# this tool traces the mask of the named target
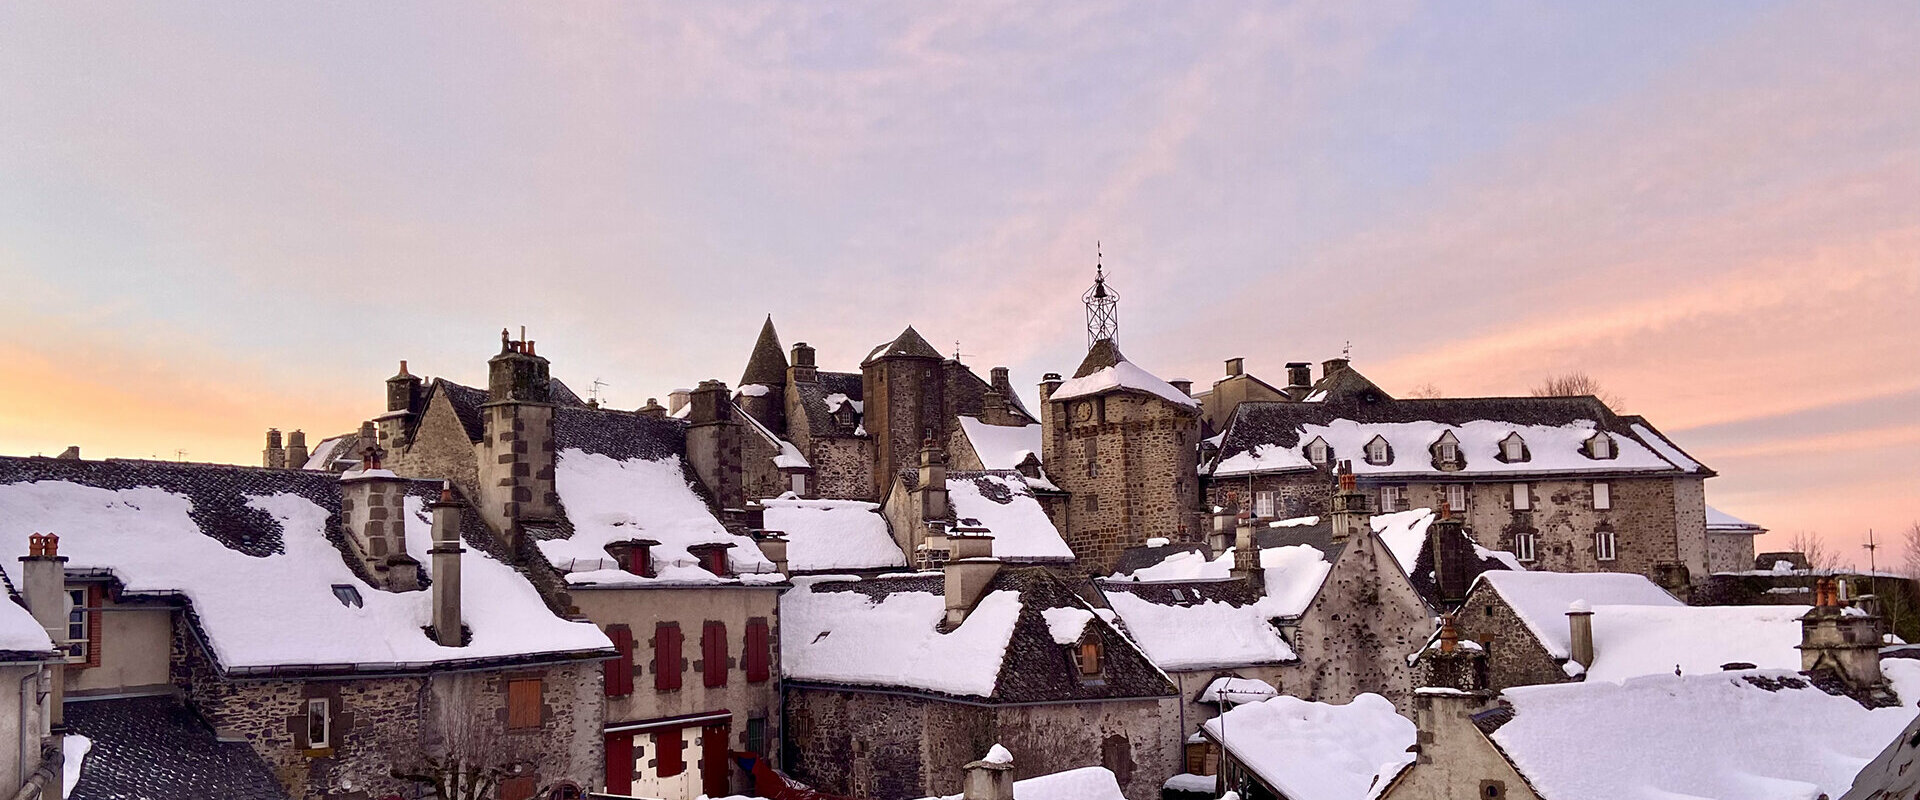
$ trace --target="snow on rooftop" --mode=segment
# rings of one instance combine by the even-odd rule
[[[472,547],[462,556],[463,616],[473,638],[467,647],[441,647],[422,631],[431,618],[431,591],[392,593],[364,584],[347,565],[344,554],[325,536],[330,511],[301,496],[283,493],[247,497],[247,504],[273,517],[282,526],[282,550],[263,557],[248,556],[203,533],[190,516],[190,499],[152,486],[110,490],[56,480],[0,485],[0,552],[24,553],[30,532],[57,531],[68,569],[109,569],[129,593],[179,593],[188,599],[220,664],[229,669],[367,664],[410,666],[484,658],[611,648],[611,644],[595,625],[556,618],[524,575]],[[420,559],[423,574],[431,576],[431,526],[420,498],[407,497],[405,533],[408,551]],[[334,596],[333,585],[354,586],[363,602],[347,606]],[[0,564],[19,584],[18,562],[7,557]]]
[[[1038,776],[1013,782],[1013,800],[1125,800],[1116,777],[1109,769],[1099,766],[1087,766]],[[961,800],[962,795],[957,794],[938,798],[922,798],[922,800]]]
[[[1503,598],[1533,633],[1551,657],[1564,660],[1570,653],[1570,632],[1565,613],[1574,600],[1584,600],[1596,607],[1603,605],[1636,605],[1675,608],[1685,605],[1643,575],[1618,573],[1576,573],[1489,571],[1480,575],[1473,585],[1487,584]]]
[[[1379,695],[1366,692],[1345,705],[1314,702],[1284,695],[1235,707],[1203,724],[1205,732],[1262,780],[1291,800],[1361,800],[1369,795],[1376,781],[1393,774],[1416,757],[1407,750],[1416,742],[1416,724],[1396,713],[1391,702]]]
[[[1902,731],[1915,714],[1913,699],[1920,696],[1919,665],[1893,665],[1889,672],[1907,705],[1869,710],[1847,697],[1827,694],[1790,671],[1754,671],[1692,675],[1653,674],[1615,683],[1602,681],[1509,688],[1502,696],[1513,705],[1513,718],[1490,735],[1542,796],[1561,800],[1676,800],[1680,798],[1741,798],[1745,800],[1803,800],[1844,794],[1857,772]]]
[[[1219,556],[1209,559],[1204,551],[1190,550],[1173,553],[1156,564],[1138,569],[1129,574],[1115,573],[1111,578],[1144,582],[1157,582],[1224,579],[1230,576],[1233,563],[1233,551],[1230,547]]]
[[[1220,677],[1210,682],[1197,699],[1201,702],[1219,704],[1223,699],[1230,704],[1239,704],[1264,700],[1278,695],[1278,691],[1270,684],[1263,680],[1237,677]]]
[[[655,460],[619,459],[569,448],[557,454],[554,484],[575,530],[569,538],[537,541],[541,551],[555,567],[567,573],[569,583],[634,584],[719,583],[731,581],[701,567],[687,547],[711,543],[733,544],[727,554],[735,573],[772,573],[774,568],[750,538],[727,532],[689,482],[678,454]],[[650,551],[656,577],[649,578],[622,571],[605,548],[609,543],[627,540],[659,541]]]
[[[1782,605],[1730,606],[1697,606],[1601,605],[1592,608],[1595,661],[1586,670],[1588,680],[1620,681],[1640,675],[1671,674],[1677,665],[1686,674],[1718,672],[1725,663],[1748,663],[1763,669],[1799,670],[1801,663],[1801,624],[1798,619],[1810,610],[1810,606]]]
[[[765,396],[770,393],[772,387],[762,384],[742,384],[736,391],[736,396],[755,397],[760,397]]]
[[[1199,403],[1170,384],[1128,361],[1120,361],[1111,366],[1102,368],[1086,376],[1063,381],[1050,396],[1050,400],[1061,400],[1094,395],[1116,390],[1131,390],[1152,394],[1177,405],[1197,407]]]
[[[1291,448],[1276,444],[1259,444],[1239,452],[1220,460],[1213,472],[1215,476],[1224,476],[1313,469],[1314,465],[1303,453],[1301,448]]]
[[[1215,600],[1183,605],[1168,605],[1151,602],[1121,588],[1104,593],[1110,607],[1117,613],[1130,636],[1155,665],[1163,669],[1182,669],[1276,663],[1295,660],[1296,654],[1268,620],[1276,615],[1266,600],[1241,606]]]
[[[1685,472],[1697,472],[1702,469],[1701,465],[1687,456],[1664,437],[1643,424],[1635,423],[1630,427],[1637,437],[1643,440],[1663,458]]]
[[[1333,565],[1321,550],[1306,544],[1267,548],[1260,551],[1260,560],[1266,592],[1263,602],[1269,605],[1275,616],[1286,617],[1297,617],[1304,613],[1320,589]]]
[[[1041,612],[1042,617],[1048,625],[1051,638],[1057,645],[1072,645],[1079,642],[1088,623],[1094,619],[1093,613],[1085,608],[1067,606],[1048,609]]]
[[[779,437],[766,427],[757,419],[742,410],[739,416],[749,422],[763,438],[778,448],[781,452],[771,459],[776,468],[785,469],[803,469],[811,466],[798,448],[789,442]]]
[[[1411,576],[1419,553],[1425,544],[1428,529],[1436,517],[1432,509],[1418,508],[1405,511],[1376,515],[1370,518],[1371,528],[1388,548],[1398,563],[1403,573]]]
[[[1473,420],[1457,426],[1428,421],[1384,423],[1337,419],[1324,424],[1298,425],[1298,441],[1291,449],[1268,443],[1223,459],[1213,473],[1218,476],[1312,468],[1304,449],[1316,439],[1324,439],[1339,459],[1350,460],[1355,473],[1365,475],[1441,474],[1428,450],[1449,430],[1456,436],[1465,467],[1444,473],[1456,476],[1550,472],[1637,472],[1675,470],[1697,471],[1698,465],[1667,446],[1672,453],[1658,453],[1626,436],[1612,436],[1615,458],[1608,459],[1587,458],[1582,448],[1599,430],[1596,421],[1580,420],[1562,426],[1526,425],[1494,420]],[[1525,440],[1529,460],[1506,463],[1497,458],[1501,442],[1516,432]],[[1391,445],[1392,463],[1374,465],[1360,456],[1375,437],[1382,437]],[[1649,433],[1641,433],[1651,441],[1665,442]]]
[[[877,599],[856,591],[814,591],[824,578],[794,578],[794,588],[782,595],[780,628],[782,669],[786,678],[839,684],[906,687],[966,696],[991,697],[1022,606],[1018,592],[997,589],[981,598],[962,624],[948,634],[937,630],[946,613],[943,595],[924,591],[892,591]]]
[[[1706,528],[1712,532],[1743,533],[1763,533],[1765,529],[1758,525],[1733,516],[1708,505],[1706,509]]]
[[[1070,558],[1073,554],[1024,480],[1016,474],[983,474],[970,477],[950,477],[947,482],[949,502],[957,520],[976,520],[993,535],[993,556],[1004,559],[1033,558]]]
[[[813,500],[784,498],[763,500],[765,529],[784,532],[789,540],[787,553],[789,569],[803,571],[866,569],[906,566],[906,561],[898,545],[892,538],[876,503],[848,500]]]
[[[850,405],[853,411],[857,413],[864,413],[864,401],[854,400],[844,393],[835,392],[824,395],[823,402],[829,412],[837,412],[844,406]]]
[[[54,646],[46,631],[27,609],[0,594],[0,653],[45,653],[53,650]],[[17,575],[15,581],[18,587],[20,581]]]
[[[1042,451],[1042,426],[1038,424],[1018,426],[989,425],[975,417],[959,416],[959,420],[962,430],[985,468],[991,470],[1015,470],[1028,455],[1038,456]]]
[[[334,458],[334,453],[345,440],[347,436],[338,436],[322,440],[311,452],[308,459],[297,468],[305,470],[330,471]]]

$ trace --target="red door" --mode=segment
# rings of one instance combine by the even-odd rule
[[[724,724],[703,728],[701,737],[703,781],[703,791],[710,797],[723,797],[731,794],[728,752],[729,728]]]
[[[606,788],[608,793],[616,795],[631,795],[632,787],[634,760],[632,750],[633,734],[629,733],[606,734]]]

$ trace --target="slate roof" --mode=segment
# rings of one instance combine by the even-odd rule
[[[901,334],[891,341],[875,347],[862,362],[862,366],[884,358],[902,357],[925,358],[944,360],[944,356],[927,342],[912,326],[908,326]]]
[[[1255,547],[1259,550],[1297,545],[1308,545],[1320,551],[1328,563],[1336,562],[1346,544],[1346,540],[1334,541],[1330,517],[1323,515],[1314,524],[1261,528],[1255,531]]]
[[[748,362],[740,380],[740,385],[760,384],[772,387],[784,385],[789,364],[776,332],[770,315],[768,315],[755,343]]]
[[[65,705],[65,719],[73,732],[87,737],[93,743],[69,800],[203,800],[216,797],[225,800],[289,800],[265,762],[244,742],[220,742],[205,723],[169,695],[69,702]]]
[[[1157,547],[1137,546],[1126,548],[1116,561],[1113,572],[1122,575],[1130,575],[1139,570],[1155,566],[1178,553],[1199,552],[1206,555],[1210,555],[1205,544],[1194,542],[1177,542]]]
[[[1105,368],[1114,366],[1118,363],[1127,360],[1118,348],[1116,343],[1110,339],[1100,339],[1091,346],[1072,377],[1077,378],[1085,377]]]
[[[1306,397],[1316,402],[1353,403],[1369,404],[1394,400],[1383,389],[1342,360],[1338,362],[1339,367],[1330,374],[1324,374],[1307,393]]]
[[[484,435],[484,428],[481,407],[487,400],[487,391],[461,385],[445,379],[435,379],[429,387],[428,402],[429,406],[435,394],[445,395],[471,442],[480,442]]]
[[[1411,570],[1409,578],[1415,589],[1431,608],[1442,609],[1452,604],[1444,601],[1440,594],[1434,574],[1433,536],[1428,536],[1423,541]],[[1481,574],[1491,571],[1508,571],[1511,567],[1494,556],[1481,556],[1475,549],[1475,544],[1463,529],[1455,529],[1452,534],[1456,538],[1452,550],[1466,557],[1462,588],[1471,587]]]
[[[687,423],[679,419],[649,417],[630,412],[582,407],[562,406],[556,409],[554,424],[555,450],[576,449],[621,460],[634,459],[657,460],[672,455],[684,455]]]

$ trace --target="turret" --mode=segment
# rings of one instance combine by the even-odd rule
[[[424,410],[425,396],[422,379],[410,374],[407,360],[400,360],[397,374],[386,380],[387,405],[385,413],[376,418],[381,445],[391,452],[399,452],[410,444],[409,437]]]
[[[741,378],[738,390],[740,408],[777,435],[784,435],[787,431],[784,409],[789,366],[769,314],[762,328]]]

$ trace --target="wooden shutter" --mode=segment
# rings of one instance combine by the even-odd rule
[[[770,677],[770,635],[767,619],[755,617],[748,620],[745,642],[744,654],[746,677],[750,683],[759,683],[767,681]]]
[[[617,795],[631,795],[632,788],[634,765],[632,732],[606,735],[606,764],[605,769],[607,793]]]
[[[542,681],[536,678],[512,680],[508,682],[508,715],[507,724],[509,728],[530,728],[539,727],[542,722]]]
[[[662,778],[680,775],[684,769],[682,751],[681,730],[677,728],[667,728],[655,733],[656,774]]]
[[[702,657],[703,661],[704,685],[708,687],[726,686],[728,674],[726,633],[724,622],[708,620],[703,627]]]
[[[532,800],[537,790],[535,778],[528,776],[523,776],[503,779],[499,785],[499,794],[500,800]]]
[[[710,797],[724,797],[732,794],[728,762],[729,728],[725,726],[712,726],[703,729],[701,739],[701,760],[703,775],[703,792]]]
[[[615,624],[607,627],[605,631],[618,653],[618,657],[603,664],[605,694],[610,697],[621,697],[633,694],[633,639],[629,625]]]
[[[682,636],[677,623],[663,622],[657,624],[655,636],[655,690],[678,690],[681,686],[682,658]]]

